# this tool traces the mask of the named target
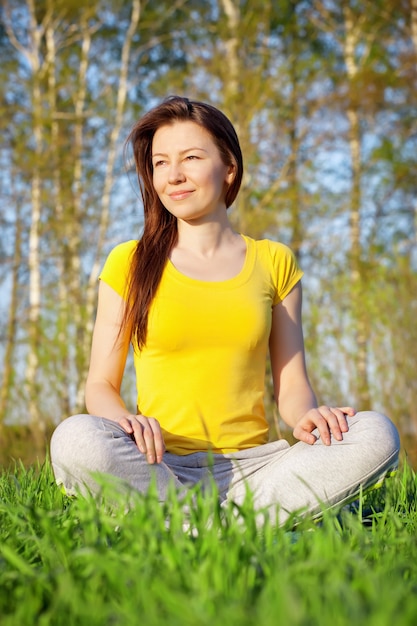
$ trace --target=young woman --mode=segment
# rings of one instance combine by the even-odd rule
[[[147,113],[134,127],[130,135],[144,206],[144,231],[140,240],[123,243],[112,250],[100,275],[99,298],[86,391],[87,414],[70,417],[58,426],[51,441],[51,455],[56,479],[70,493],[84,488],[97,489],[92,473],[101,472],[117,477],[143,493],[155,479],[161,502],[172,484],[180,490],[215,479],[221,501],[243,502],[249,487],[256,508],[268,508],[281,524],[294,511],[317,513],[322,505],[339,506],[384,477],[397,463],[399,444],[396,428],[385,416],[371,411],[356,413],[352,407],[318,406],[306,373],[301,316],[301,271],[287,246],[268,240],[256,241],[233,230],[226,211],[236,197],[242,180],[243,164],[238,139],[230,121],[214,106],[173,96]],[[291,447],[284,439],[268,443],[268,428],[263,401],[267,349],[270,353],[276,401],[281,415],[299,441]],[[133,344],[137,386],[137,412],[131,413],[119,395],[129,344]]]

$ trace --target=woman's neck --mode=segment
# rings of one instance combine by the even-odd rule
[[[181,221],[178,225],[178,241],[171,252],[170,261],[179,272],[189,277],[205,281],[223,281],[237,276],[241,271],[245,261],[246,253],[246,242],[240,235],[233,230],[231,225],[228,221],[221,225],[215,222],[191,226]]]
[[[187,250],[197,256],[209,258],[215,255],[219,250],[236,244],[240,237],[233,229],[229,221],[226,216],[226,219],[208,221],[198,224],[178,220],[178,240],[175,249],[184,251]]]

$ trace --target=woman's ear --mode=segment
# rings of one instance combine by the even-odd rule
[[[226,175],[225,180],[225,181],[228,185],[232,184],[236,175],[236,166],[233,162],[232,164],[229,164]]]

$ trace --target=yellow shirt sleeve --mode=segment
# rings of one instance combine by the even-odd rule
[[[118,293],[124,300],[126,296],[126,289],[128,278],[131,259],[137,245],[137,240],[131,240],[120,244],[111,250],[106,260],[102,270],[99,276],[99,279],[104,281]]]
[[[303,276],[303,272],[300,268],[294,253],[289,247],[282,243],[265,240],[265,242],[268,246],[273,269],[272,275],[274,280],[275,294],[272,304],[274,306],[284,299]]]

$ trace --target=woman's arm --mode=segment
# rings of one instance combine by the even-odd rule
[[[89,413],[118,422],[127,433],[133,435],[140,451],[147,455],[149,463],[160,462],[165,448],[159,423],[153,418],[130,413],[121,397],[120,392],[130,341],[130,333],[128,327],[119,332],[125,305],[124,300],[108,285],[100,280],[97,314],[93,335],[89,372],[87,377],[85,394],[86,406]]]
[[[309,382],[306,367],[301,315],[302,301],[301,283],[299,282],[292,290],[283,301],[274,307],[272,315],[272,325],[270,339],[270,351],[275,397],[280,414],[283,420],[294,429],[293,433],[296,438],[309,444],[313,444],[317,439],[311,432],[317,427],[321,438],[325,444],[330,445],[331,440],[330,433],[339,441],[344,437],[342,433],[348,431],[346,415],[355,415],[355,410],[350,407],[332,408],[325,406],[318,407],[316,398]]]
[[[110,287],[100,280],[97,313],[93,334],[90,363],[85,392],[86,406],[89,413],[117,421],[129,413],[120,395],[120,390],[129,347],[129,339],[128,332],[122,332],[118,337],[125,304],[122,298]]]

